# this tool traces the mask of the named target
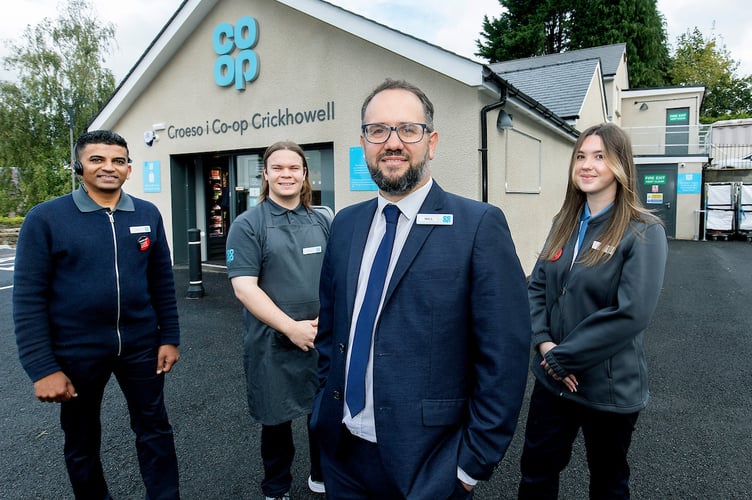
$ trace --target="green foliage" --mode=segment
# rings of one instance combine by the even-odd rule
[[[656,0],[636,0],[615,2],[611,0],[592,0],[585,2],[581,0],[574,2],[573,16],[577,21],[572,23],[569,35],[568,49],[580,49],[619,43],[626,43],[631,88],[643,88],[665,86],[668,82],[666,71],[669,60],[665,22],[658,10]]]
[[[499,0],[506,10],[499,18],[490,19],[484,16],[482,37],[489,41],[486,45],[477,40],[478,55],[487,59],[491,62],[496,62],[546,54],[552,52],[546,50],[547,43],[545,22],[548,15],[548,0],[533,0],[529,1],[511,0]]]
[[[20,227],[23,222],[24,218],[16,216],[17,217],[12,217],[0,216],[0,226],[7,227]]]
[[[656,0],[534,0],[529,2],[522,0],[499,0],[505,10],[499,18],[491,19],[484,17],[482,36],[486,41],[477,40],[478,55],[494,62],[537,56],[618,43],[626,43],[629,65],[631,84],[633,88],[665,85],[667,81],[665,70],[669,60],[665,22],[657,9]]]
[[[14,213],[23,214],[38,203],[71,191],[70,150],[70,115],[73,115],[72,125],[74,141],[114,91],[115,81],[112,72],[102,66],[113,42],[115,30],[112,24],[103,25],[95,16],[88,0],[69,0],[55,21],[46,18],[35,26],[28,26],[19,40],[5,42],[11,55],[3,59],[5,67],[16,71],[18,80],[13,82],[0,82],[0,167],[0,214]]]
[[[669,71],[672,84],[679,86],[705,86],[705,93],[701,110],[701,122],[711,123],[720,119],[743,118],[752,117],[752,77],[738,77],[736,74],[739,64],[731,58],[730,53],[714,34],[707,38],[696,27],[677,37],[677,47]]]

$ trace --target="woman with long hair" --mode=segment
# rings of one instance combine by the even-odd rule
[[[656,306],[662,286],[667,255],[667,240],[662,222],[642,206],[637,192],[636,173],[630,140],[624,131],[614,124],[601,124],[588,129],[581,134],[573,149],[565,198],[530,278],[529,293],[535,355],[532,365],[535,381],[526,427],[525,441],[521,462],[522,477],[519,488],[519,499],[557,499],[560,473],[568,464],[575,438],[582,428],[590,473],[590,498],[629,498],[629,469],[627,455],[638,414],[648,402],[647,368],[643,344],[644,334]]]

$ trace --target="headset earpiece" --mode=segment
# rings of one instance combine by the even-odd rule
[[[75,173],[78,175],[83,175],[83,167],[82,163],[78,160],[75,160],[73,164],[73,168]]]

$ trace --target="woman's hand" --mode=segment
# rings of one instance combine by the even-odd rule
[[[544,358],[540,364],[545,370],[549,376],[551,376],[554,380],[562,382],[571,392],[577,392],[578,382],[574,374],[569,374],[564,377],[559,376],[547,362],[545,359],[545,354],[558,345],[553,342],[542,342],[538,347],[540,353]]]

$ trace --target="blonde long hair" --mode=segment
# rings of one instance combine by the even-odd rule
[[[617,248],[630,224],[634,222],[656,222],[660,220],[643,206],[638,196],[636,179],[637,175],[633,157],[631,142],[627,134],[617,125],[607,123],[590,127],[580,135],[574,147],[570,161],[568,183],[564,201],[560,210],[553,220],[552,230],[540,256],[541,260],[555,260],[559,251],[565,246],[573,231],[579,225],[579,216],[586,202],[586,195],[574,184],[573,175],[577,154],[585,140],[591,136],[598,136],[602,139],[605,162],[615,176],[617,188],[609,223],[599,238],[601,249]],[[589,266],[609,260],[614,253],[589,248],[580,261]]]

